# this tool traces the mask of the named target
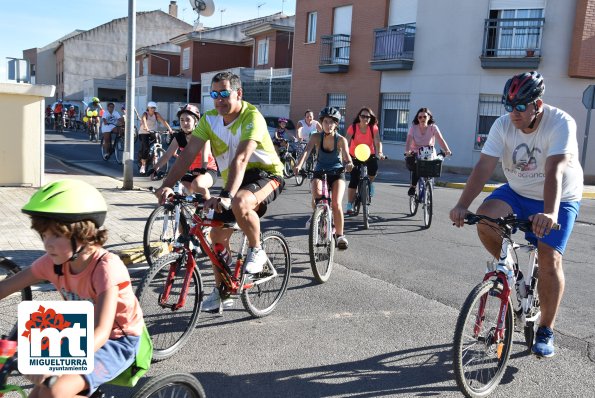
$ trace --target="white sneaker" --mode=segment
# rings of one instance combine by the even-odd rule
[[[263,249],[255,248],[249,248],[248,251],[245,262],[245,271],[250,274],[253,274],[262,272],[264,265],[267,260],[267,255]]]
[[[216,286],[208,297],[203,301],[201,309],[202,311],[207,312],[218,311],[222,303],[222,308],[225,309],[229,308],[233,306],[233,298],[229,297],[221,302],[219,290]]]
[[[139,173],[141,174],[145,174],[145,167],[144,165],[140,167]]]
[[[346,250],[348,247],[348,241],[345,236],[346,235],[341,235],[337,237],[337,245],[340,251],[341,250]]]

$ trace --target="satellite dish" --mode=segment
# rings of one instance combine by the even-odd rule
[[[213,0],[189,0],[190,3],[194,11],[198,13],[199,17],[202,16],[208,17],[214,15],[215,8]]]

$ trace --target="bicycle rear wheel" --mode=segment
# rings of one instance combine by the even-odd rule
[[[421,192],[421,183],[418,183],[418,188],[416,192],[413,196],[409,196],[409,204],[410,216],[415,216],[417,212],[419,203],[419,196],[418,196]]]
[[[190,229],[188,220],[192,218],[192,213],[190,209],[181,205],[180,210],[179,224],[176,226],[175,217],[175,206],[169,204],[157,207],[151,214],[146,222],[143,237],[143,245],[145,258],[150,267],[159,258],[171,252],[173,245],[180,235],[187,235]]]
[[[305,177],[305,172],[301,170],[294,176],[295,178],[296,186],[300,186],[303,184]]]
[[[252,316],[257,318],[265,316],[271,313],[274,309],[287,289],[291,271],[291,253],[287,242],[284,236],[278,231],[268,231],[262,234],[262,247],[267,255],[269,261],[265,264],[262,272],[253,276],[254,278],[250,283],[251,287],[245,287],[241,295],[242,301],[245,308]]]
[[[5,335],[7,339],[15,341],[17,339],[18,325],[18,304],[23,301],[28,301],[32,300],[32,292],[30,287],[25,288],[6,297],[1,300],[0,323],[0,336]],[[4,257],[0,257],[0,281],[4,280],[18,273],[21,269],[16,263]]]
[[[433,213],[433,191],[432,184],[428,181],[425,185],[425,191],[423,207],[423,213],[424,225],[426,229],[430,227],[432,221]]]
[[[329,278],[332,271],[335,247],[332,235],[328,236],[331,229],[328,225],[327,209],[322,207],[317,207],[314,212],[311,222],[309,236],[309,251],[311,267],[315,278],[319,283],[325,283]]]
[[[369,229],[369,180],[362,180],[359,187],[360,193],[361,202],[362,210],[364,225],[364,229]]]
[[[204,398],[206,395],[202,386],[196,378],[190,374],[186,373],[172,373],[154,377],[146,383],[131,398],[171,397]]]
[[[498,385],[504,374],[511,350],[514,323],[510,300],[506,298],[508,304],[505,319],[505,327],[502,339],[498,339],[495,333],[499,318],[502,301],[501,297],[502,285],[498,280],[490,280],[478,284],[469,295],[464,303],[457,321],[454,338],[453,357],[453,362],[458,388],[468,397],[484,397],[490,394]]]
[[[143,312],[145,322],[153,343],[153,360],[157,361],[165,359],[171,356],[184,346],[192,334],[197,323],[203,296],[203,282],[197,265],[194,269],[185,298],[185,305],[173,311],[172,306],[178,303],[187,269],[187,260],[186,253],[171,253],[157,260],[142,280],[137,290],[136,294]],[[160,303],[164,290],[168,283],[171,284],[169,296],[166,303]],[[174,272],[173,280],[168,280],[168,273]]]
[[[114,144],[114,152],[115,158],[118,164],[122,164],[123,162],[124,142],[123,137],[119,136],[118,135],[115,139]]]

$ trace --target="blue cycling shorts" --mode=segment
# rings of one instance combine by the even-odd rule
[[[575,221],[578,216],[580,205],[580,201],[574,201],[572,202],[560,202],[557,222],[560,226],[560,230],[553,230],[547,235],[542,238],[538,238],[531,232],[525,233],[525,238],[536,246],[538,240],[557,250],[560,254],[564,253],[566,246],[574,225]],[[511,207],[514,214],[521,219],[527,219],[532,215],[544,212],[544,201],[531,199],[522,196],[513,191],[508,184],[504,184],[492,192],[484,201],[496,199],[503,201]]]

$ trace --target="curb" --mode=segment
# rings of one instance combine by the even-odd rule
[[[466,183],[462,183],[446,182],[436,181],[434,185],[444,187],[455,189],[464,189]],[[503,184],[486,184],[482,190],[484,192],[491,192]],[[585,199],[595,199],[595,192],[587,191],[583,191],[582,198]]]

